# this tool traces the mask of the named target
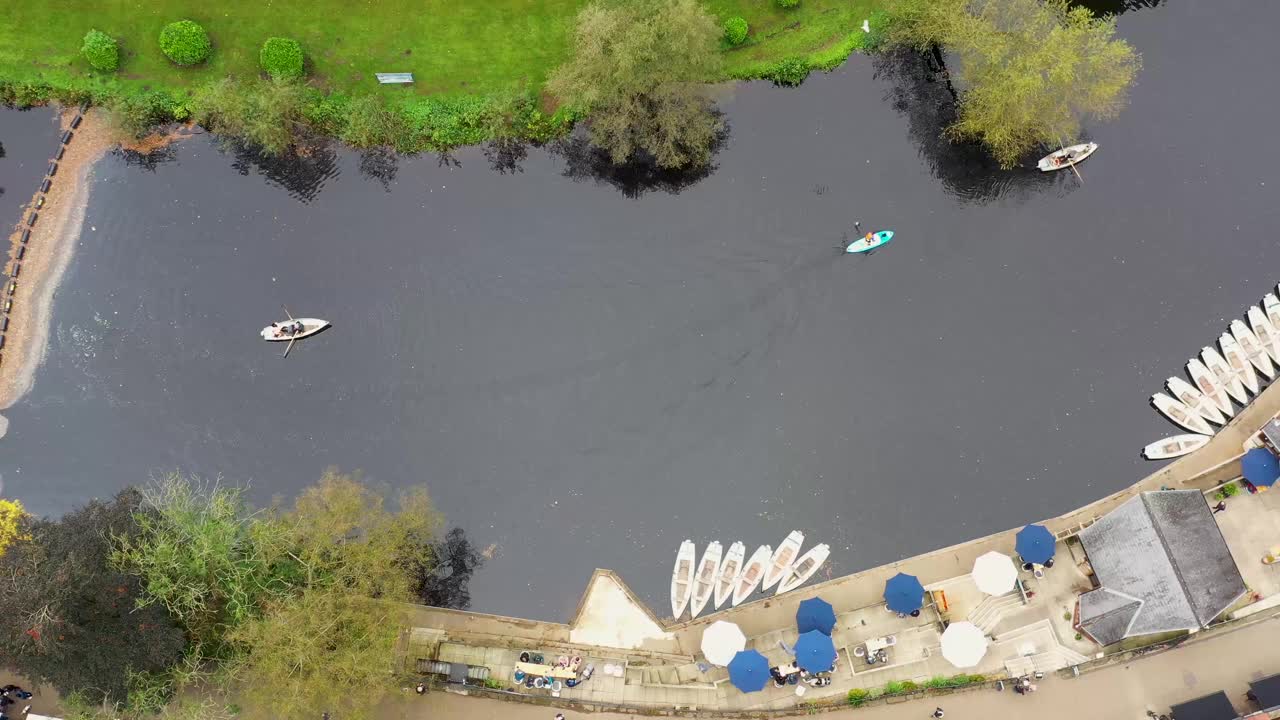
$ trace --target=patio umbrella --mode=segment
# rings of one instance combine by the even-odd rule
[[[1017,577],[1017,569],[1012,560],[1006,555],[992,551],[977,558],[974,564],[972,574],[973,579],[978,588],[983,592],[990,595],[1001,595],[1009,592],[1014,588]]]
[[[737,688],[743,692],[754,692],[762,690],[770,680],[769,665],[767,658],[754,649],[738,652],[728,665],[730,682]]]
[[[967,621],[961,621],[950,624],[941,636],[942,652],[945,659],[957,668],[968,668],[976,666],[982,659],[987,649],[987,639],[983,633],[978,627]]]
[[[836,657],[836,651],[831,637],[816,630],[801,634],[795,646],[796,664],[800,668],[812,673],[829,671],[833,668]]]
[[[884,598],[890,610],[899,613],[910,613],[923,607],[924,589],[917,577],[899,572],[885,583]]]
[[[1275,483],[1280,474],[1280,462],[1274,454],[1265,448],[1253,448],[1246,452],[1241,462],[1243,476],[1249,483],[1259,487],[1268,487]]]
[[[732,661],[736,654],[743,650],[746,644],[746,637],[740,628],[736,624],[721,620],[714,623],[704,630],[701,640],[701,650],[708,661],[719,666],[726,666]]]
[[[1025,562],[1043,564],[1054,556],[1056,539],[1048,529],[1040,525],[1033,524],[1025,527],[1016,534],[1016,551]]]
[[[820,598],[810,598],[801,602],[796,612],[796,620],[799,633],[803,634],[812,630],[817,630],[825,634],[830,635],[836,624],[836,617],[832,606]]]

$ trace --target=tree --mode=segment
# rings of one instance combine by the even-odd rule
[[[267,153],[280,154],[297,142],[303,123],[303,109],[307,99],[305,87],[295,82],[267,80],[256,78],[249,81],[238,81],[231,78],[223,78],[197,88],[193,96],[193,120],[213,131],[236,137],[259,146]]]
[[[547,89],[569,104],[589,110],[591,143],[608,152],[615,164],[624,164],[641,153],[649,155],[662,168],[700,167],[708,164],[713,146],[723,130],[723,123],[714,111],[704,83],[717,75],[721,61],[718,45],[724,33],[697,0],[640,0],[616,6],[590,4],[577,15],[572,58],[552,74]]]
[[[982,141],[1002,167],[1011,168],[1036,145],[1056,146],[1080,134],[1083,118],[1106,119],[1114,116],[1124,107],[1127,91],[1142,64],[1139,56],[1125,41],[1116,39],[1114,18],[1095,18],[1087,8],[1072,6],[1065,0],[899,0],[887,33],[889,41],[921,49],[944,47],[959,58],[960,93],[957,119],[946,131],[951,139]]]
[[[159,37],[159,42],[162,52],[176,64],[186,66],[205,62],[213,48],[208,35],[203,27],[191,20],[181,20],[168,24],[163,28]]]
[[[289,38],[271,37],[265,41],[260,51],[260,65],[274,80],[287,80],[299,78],[304,74],[304,54],[300,44],[295,40]]]
[[[106,33],[92,28],[85,35],[82,43],[81,54],[95,69],[107,72],[114,72],[118,67],[118,46],[116,40]]]
[[[133,514],[141,509],[141,494],[131,489],[120,492],[110,503],[94,501],[56,521],[24,519],[21,534],[30,537],[16,541],[0,559],[0,642],[8,663],[21,674],[53,684],[61,693],[79,692],[96,701],[106,696],[124,700],[129,673],[162,672],[178,661],[185,645],[183,633],[163,606],[135,607],[141,593],[138,581],[111,566],[111,537],[134,537],[138,531]]]
[[[24,533],[23,523],[26,516],[25,510],[19,501],[0,499],[0,556],[4,553],[14,541],[30,539]],[[4,157],[1,149],[0,151],[0,157]]]

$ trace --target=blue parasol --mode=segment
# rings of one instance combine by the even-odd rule
[[[1243,476],[1249,483],[1259,487],[1268,487],[1274,484],[1280,475],[1280,462],[1274,454],[1265,448],[1254,448],[1246,452],[1241,462]]]
[[[800,602],[796,615],[796,619],[798,630],[801,634],[814,630],[830,635],[836,624],[836,617],[832,606],[820,598],[811,598]]]
[[[1056,539],[1048,529],[1040,525],[1033,524],[1025,527],[1016,534],[1016,551],[1024,561],[1037,564],[1043,564],[1054,556]]]
[[[832,671],[836,657],[836,651],[831,637],[815,630],[801,634],[795,646],[796,660],[797,666],[811,673]]]
[[[743,692],[754,692],[762,690],[770,680],[769,665],[768,659],[755,649],[739,651],[728,665],[729,677],[732,684]]]
[[[884,598],[890,610],[900,613],[910,613],[923,607],[924,589],[917,577],[903,573],[899,573],[887,581],[885,585]]]

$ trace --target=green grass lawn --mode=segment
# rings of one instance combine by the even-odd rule
[[[0,80],[44,82],[61,87],[119,83],[130,89],[181,88],[226,75],[247,76],[259,73],[257,58],[262,41],[271,36],[293,37],[304,46],[311,83],[326,90],[353,93],[483,94],[521,88],[538,89],[550,70],[567,58],[572,17],[587,0],[471,0],[464,2],[385,0],[239,0],[229,3],[188,0],[46,0],[8,3],[0,27]],[[747,44],[726,53],[726,68],[731,76],[751,75],[750,69],[791,56],[815,57],[840,51],[865,18],[886,0],[802,0],[800,7],[784,11],[768,0],[706,0],[708,8],[720,19],[741,15],[752,25]],[[184,18],[195,20],[209,32],[215,49],[209,62],[196,68],[180,68],[170,63],[160,51],[157,38],[165,23]],[[83,35],[92,27],[108,33],[120,41],[122,57],[119,72],[100,78],[78,54]],[[378,87],[374,72],[413,72],[417,83],[411,87]]]

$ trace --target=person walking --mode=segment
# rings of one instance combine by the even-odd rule
[[[1213,508],[1213,514],[1224,511],[1228,508],[1225,501],[1219,501]]]
[[[565,716],[561,713],[557,713],[554,720],[565,720]]]
[[[937,707],[933,713],[932,713],[931,717],[940,719],[944,717],[944,712],[941,707]]]

